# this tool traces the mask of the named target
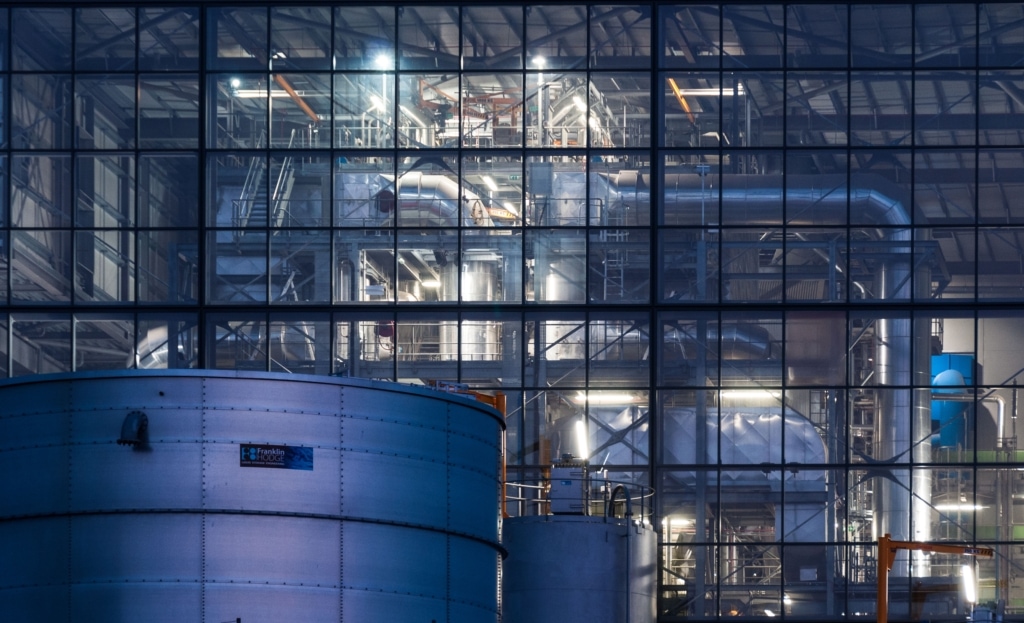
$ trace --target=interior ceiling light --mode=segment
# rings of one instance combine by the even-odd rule
[[[722,398],[755,400],[756,399],[778,399],[781,395],[780,391],[761,389],[728,389],[720,391],[720,395]]]
[[[496,192],[500,189],[492,178],[488,175],[484,175],[482,178],[485,184],[491,191]]]
[[[546,58],[542,56],[537,56],[532,59],[532,62],[535,67],[542,68],[546,67]]]
[[[624,393],[614,393],[578,392],[573,399],[577,404],[610,405],[623,405],[635,403],[635,399],[633,395]]]
[[[389,69],[393,68],[393,62],[391,56],[385,53],[382,53],[377,55],[374,59],[373,63],[375,68],[383,70]]]
[[[237,98],[256,99],[266,98],[268,95],[268,91],[264,89],[237,89],[231,93]],[[287,98],[292,96],[284,90],[273,90],[269,92],[269,96],[273,98]],[[305,91],[295,91],[296,95],[301,96],[306,96]]]
[[[982,510],[986,508],[985,506],[971,503],[947,503],[943,504],[936,504],[935,509],[940,512],[945,511],[961,511],[959,512],[967,511]]]

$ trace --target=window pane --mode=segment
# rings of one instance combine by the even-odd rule
[[[591,68],[612,69],[633,67],[645,69],[650,67],[650,61],[653,35],[650,8],[643,5],[606,5],[591,7],[590,26]]]
[[[207,8],[208,55],[207,68],[212,69],[263,70],[268,68],[269,57],[267,39],[268,18],[266,8],[253,8],[249,7],[231,8]]]
[[[11,231],[11,301],[25,303],[52,302],[68,303],[71,299],[72,273],[72,257],[71,232],[67,230],[25,230]]]
[[[135,323],[131,315],[87,314],[76,314],[74,321],[74,338],[75,362],[74,366],[76,371],[93,370],[123,370],[131,366],[134,352]]]
[[[71,225],[72,195],[71,158],[65,155],[41,156],[19,155],[14,157],[11,180],[12,227],[66,227]]]
[[[11,316],[11,333],[12,349],[16,354],[11,371],[11,376],[65,372],[72,371],[72,332],[70,316],[66,314],[18,313]]]
[[[193,231],[155,230],[143,230],[138,232],[138,275],[139,301],[146,303],[196,303],[199,299],[199,255],[198,234]]]
[[[437,6],[433,7],[420,7],[407,5],[400,8],[398,22],[399,68],[405,70],[435,70],[456,69],[460,68],[459,11],[458,7]]]
[[[522,9],[514,6],[508,7],[467,6],[463,8],[463,68],[468,69],[519,69],[523,67],[523,41],[524,27]]]
[[[334,69],[364,69],[393,70],[395,66],[395,43],[396,27],[394,7],[351,7],[346,5],[334,9],[335,26],[334,61]]]
[[[267,119],[269,95],[268,83],[265,75],[230,75],[226,76],[210,76],[208,97],[207,140],[208,146],[218,148],[258,148],[267,146]]]
[[[209,231],[207,238],[207,262],[208,268],[207,301],[211,303],[228,303],[245,304],[266,303],[268,296],[268,247],[267,234],[262,231],[236,230]]]
[[[271,8],[270,24],[271,28],[271,62],[273,70],[296,69],[331,69],[331,10],[327,7],[284,6]]]
[[[15,149],[68,149],[71,145],[73,110],[70,77],[53,74],[27,74],[11,76],[11,143]]]
[[[785,54],[783,46],[784,38],[779,35],[784,27],[785,19],[784,8],[780,5],[722,5],[723,40],[723,66],[738,68],[762,68],[781,67]]]
[[[192,75],[148,75],[139,77],[139,147],[145,149],[179,148],[185,149],[198,147],[199,137],[199,86],[197,78]]]
[[[792,67],[846,67],[848,63],[848,6],[840,4],[804,4],[789,6],[787,10],[787,66]]]
[[[909,4],[879,4],[851,4],[850,9],[851,31],[851,62],[854,67],[909,67],[911,63],[911,55],[913,47],[913,7]]]
[[[199,69],[199,31],[198,27],[199,10],[191,7],[177,8],[147,8],[139,8],[139,69],[143,71],[184,71]]]
[[[136,11],[130,8],[82,8],[75,11],[75,65],[77,70],[119,72],[132,71],[135,67],[135,31]]]
[[[467,147],[517,147],[522,145],[523,113],[522,84],[522,74],[488,74],[484,75],[464,74],[462,78],[462,107],[463,145]]]
[[[394,73],[368,74],[340,73],[334,75],[334,146],[342,148],[394,148],[395,134],[394,122],[395,106],[395,77]]]
[[[198,364],[198,330],[196,318],[189,314],[140,314],[138,321],[138,338],[136,343],[134,367],[141,369],[179,369],[196,368]]]
[[[68,8],[14,8],[11,13],[13,38],[12,45],[12,68],[17,71],[66,71],[71,69],[72,49],[72,11]]]
[[[337,156],[335,161],[334,190],[334,219],[337,226],[358,226],[379,225],[393,218],[396,207],[394,160],[391,156],[364,156],[355,157],[350,154]]]
[[[270,354],[270,370],[287,373],[329,375],[331,358],[330,325],[326,316],[272,314],[269,322]]]
[[[273,74],[271,78],[270,93],[270,147],[296,149],[305,148],[330,147],[328,134],[329,124],[327,120],[331,110],[331,99],[330,76],[326,74]],[[325,131],[321,137],[321,125]]]
[[[83,149],[121,149],[135,147],[135,100],[136,86],[134,78],[128,77],[120,78],[115,75],[80,77],[76,79],[76,147]]]
[[[527,299],[536,302],[574,302],[581,303],[586,300],[585,290],[586,282],[586,243],[585,232],[581,230],[527,230],[526,245],[526,254],[533,259],[532,284],[527,285]]]
[[[662,67],[718,67],[721,55],[719,7],[714,5],[696,5],[662,6],[660,10],[663,44]]]

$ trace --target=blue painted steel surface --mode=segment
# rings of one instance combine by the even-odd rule
[[[142,371],[45,376],[0,383],[0,611],[6,620],[95,622],[141,621],[432,621],[450,623],[497,621],[501,416],[491,408],[468,397],[408,386],[351,379],[240,372]],[[313,448],[313,470],[241,466],[242,443]],[[148,415],[146,442],[139,449],[116,444],[125,417],[134,410]]]
[[[579,515],[539,515],[506,519],[503,529],[504,542],[509,552],[503,571],[503,603],[505,623],[563,623],[573,621],[592,623],[654,623],[655,614],[657,556],[656,535],[650,526],[621,519]]]

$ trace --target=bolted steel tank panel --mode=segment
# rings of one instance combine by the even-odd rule
[[[656,617],[655,604],[657,581],[657,536],[651,526],[625,518],[620,519],[582,515],[539,515],[514,517],[505,521],[503,534],[509,555],[504,564],[503,604],[504,620],[510,623],[560,623],[566,621],[584,621],[596,623],[653,623]]]
[[[164,370],[50,375],[0,382],[0,550],[11,563],[0,566],[0,611],[13,620],[96,622],[257,620],[494,622],[498,621],[499,509],[502,416],[492,408],[467,396],[416,387],[355,379],[241,372]]]

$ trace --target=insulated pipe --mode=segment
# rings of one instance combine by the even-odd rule
[[[427,174],[417,171],[409,171],[399,176],[397,187],[397,212],[418,212],[423,220],[431,224],[456,225],[462,220],[462,224],[468,226],[488,226],[492,224],[490,218],[480,197],[468,189],[461,189],[458,182],[444,175]],[[387,186],[394,183],[394,175],[381,175],[388,182]],[[463,214],[462,207],[466,208]]]
[[[879,296],[884,300],[927,299],[930,282],[924,266],[915,277],[912,273],[912,245],[911,216],[896,186],[872,174],[836,175],[763,175],[723,175],[720,188],[708,188],[698,173],[670,173],[660,178],[664,212],[683,222],[719,225],[717,206],[735,222],[764,227],[845,225],[853,217],[855,224],[880,227],[879,238],[892,243],[876,277]],[[915,470],[909,490],[907,486],[910,460],[929,461],[930,444],[914,442],[914,435],[930,435],[929,383],[911,377],[930,374],[929,326],[922,322],[915,323],[909,318],[885,318],[877,323],[877,375],[881,387],[878,418],[877,460],[907,463],[908,469],[893,470],[892,479],[880,479],[881,494],[875,497],[876,534],[891,533],[897,540],[928,540],[930,536],[929,507],[932,487],[928,470]],[[609,198],[625,205],[651,205],[650,176],[633,170],[600,175],[609,185]],[[909,564],[899,564],[893,570],[896,577],[909,574]],[[925,557],[915,561],[916,573],[927,574]]]
[[[785,179],[780,175],[723,175],[721,188],[702,184],[698,173],[665,174],[660,182],[665,210],[690,222],[699,223],[702,205],[708,209],[706,223],[718,226],[717,203],[720,199],[723,211],[729,213],[731,220],[749,225],[778,226],[783,224],[779,216],[785,204],[785,225],[797,226],[841,225],[847,223],[847,211],[856,218],[857,223],[895,227],[910,226],[910,216],[902,201],[896,199],[899,189],[879,176],[868,174],[853,174],[848,182],[845,175],[789,175]],[[610,199],[620,198],[627,206],[650,202],[650,174],[628,170],[613,174],[598,174],[609,185]],[[895,240],[893,233],[885,238]]]

